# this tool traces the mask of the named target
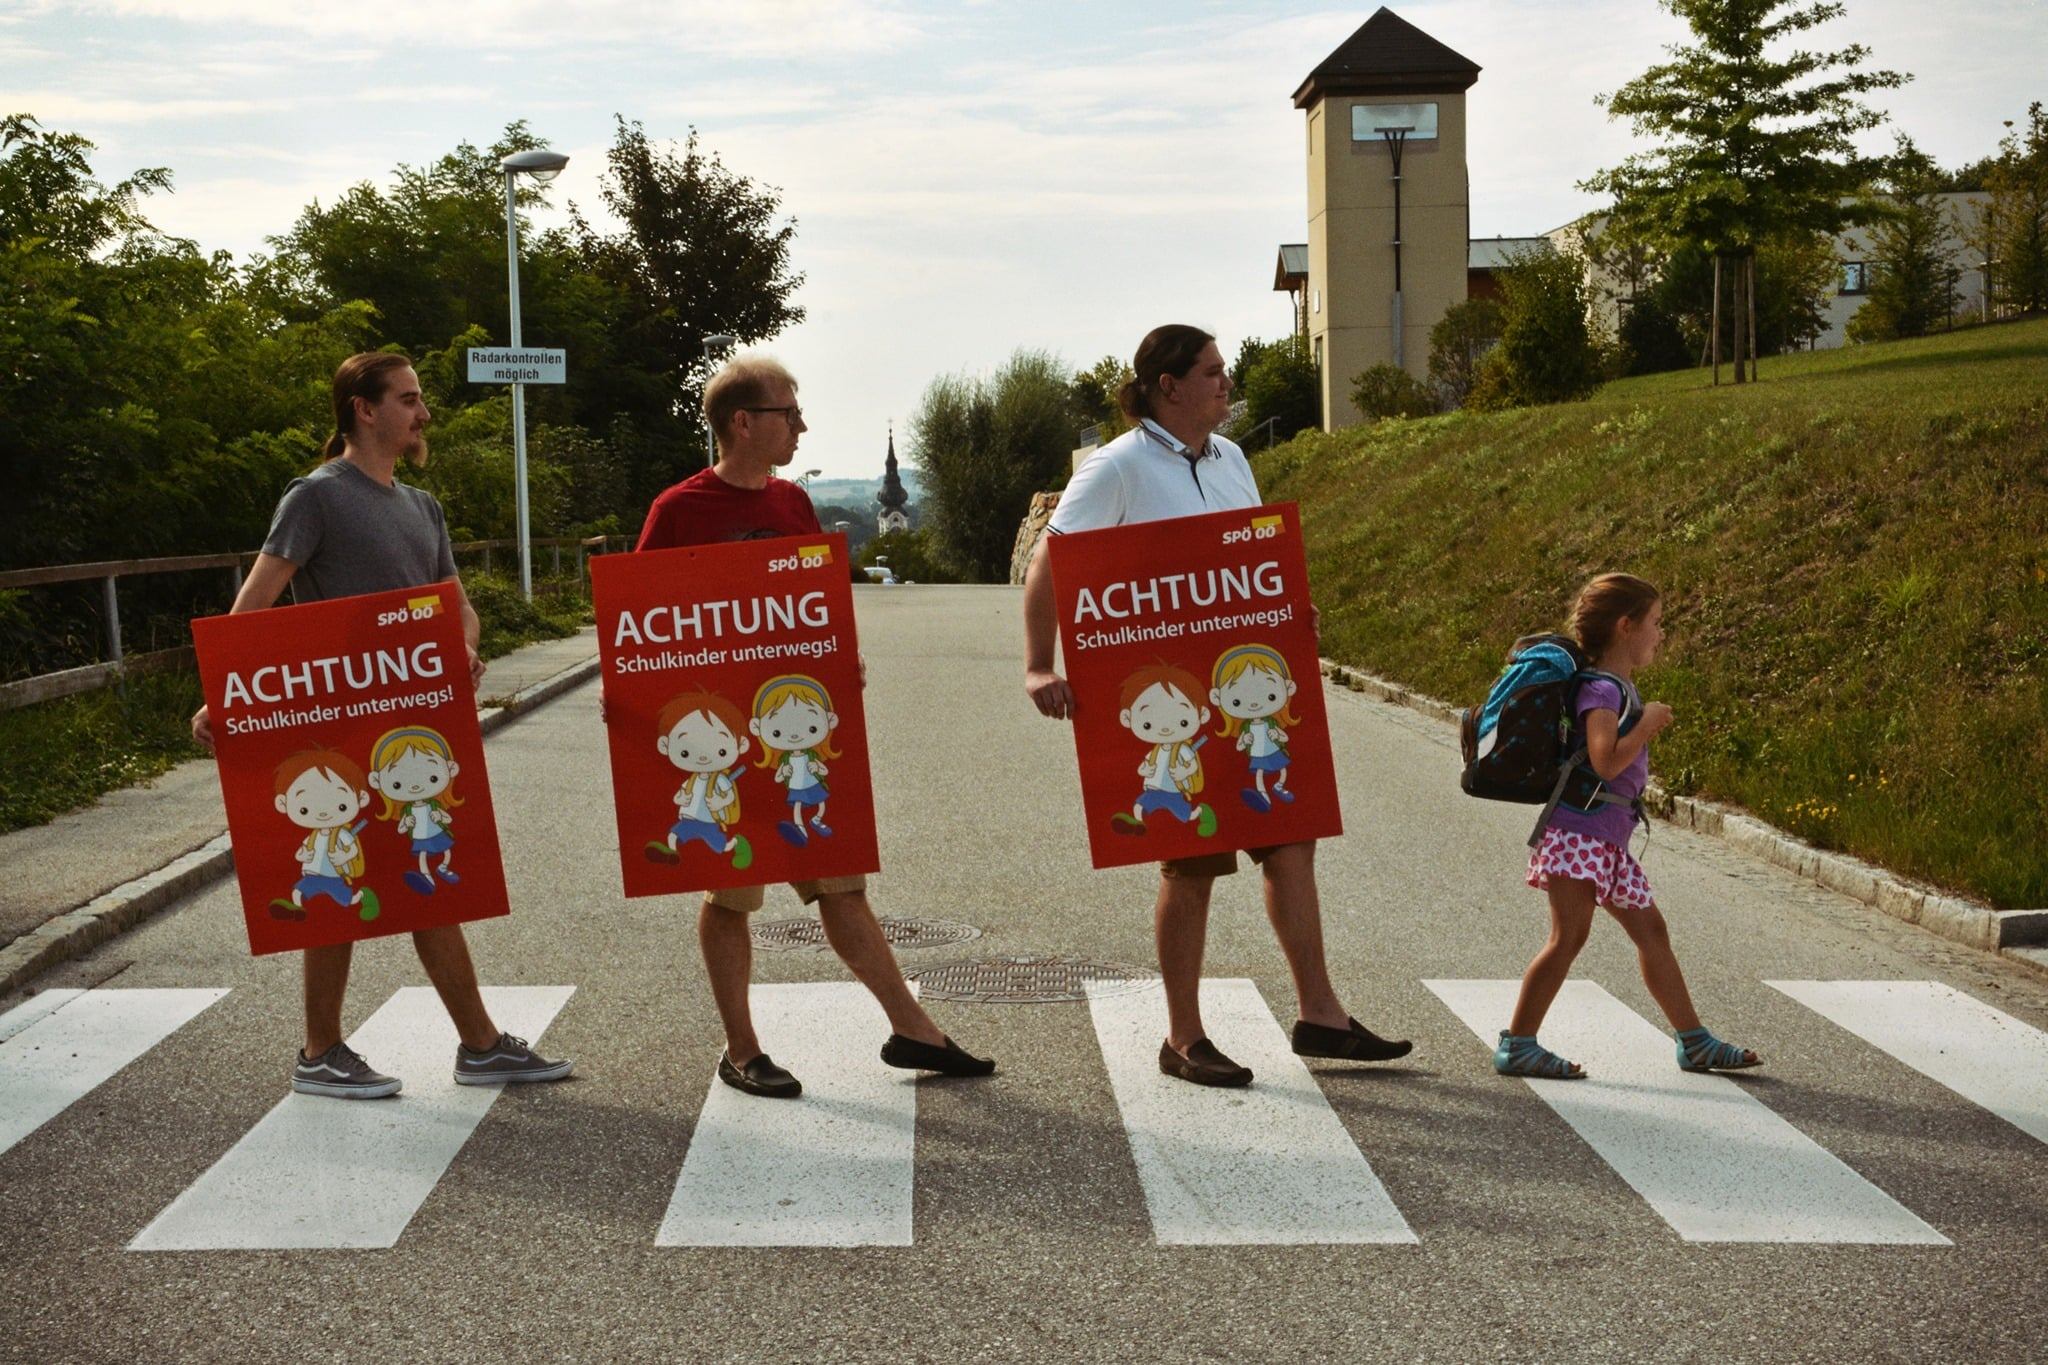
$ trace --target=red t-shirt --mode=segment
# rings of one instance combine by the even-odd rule
[[[651,505],[635,550],[644,551],[700,544],[822,533],[809,495],[798,484],[771,476],[763,488],[749,489],[730,484],[707,467],[659,494]]]

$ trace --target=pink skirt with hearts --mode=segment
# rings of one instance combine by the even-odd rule
[[[1526,877],[1528,886],[1546,890],[1554,877],[1593,883],[1599,905],[1626,910],[1649,909],[1654,903],[1653,891],[1641,866],[1625,849],[1598,838],[1553,826],[1547,829],[1539,846],[1532,854]]]

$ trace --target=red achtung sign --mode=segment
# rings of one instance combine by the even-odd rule
[[[844,536],[835,534],[746,541],[599,557],[591,565],[624,889],[632,897],[853,875],[879,869],[847,550]]]
[[[1049,543],[1064,667],[1077,702],[1072,716],[1093,865],[1108,867],[1333,836],[1342,832],[1297,508],[1289,503],[1052,537]]]
[[[263,954],[406,932],[505,914],[509,907],[455,586],[443,584],[197,620],[192,627],[252,952]]]

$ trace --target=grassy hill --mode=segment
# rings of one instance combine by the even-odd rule
[[[1612,383],[1587,402],[1496,414],[1461,414],[1302,436],[1255,461],[1266,498],[1301,502],[1326,654],[1460,703],[1480,698],[1515,636],[1559,626],[1575,588],[1594,572],[1625,569],[1665,590],[1667,651],[1639,682],[1677,715],[1654,749],[1653,768],[1672,789],[1737,803],[1806,838],[2006,907],[2048,907],[2048,320],[1764,361],[1762,383],[1715,389],[1696,371]]]

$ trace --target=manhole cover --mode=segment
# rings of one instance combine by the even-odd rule
[[[906,973],[906,978],[918,982],[922,999],[993,1003],[1045,1003],[1086,1001],[1088,983],[1102,983],[1097,993],[1119,994],[1147,987],[1158,979],[1150,969],[1073,957],[1050,955],[1008,955],[948,962]]]
[[[893,948],[916,949],[954,945],[979,938],[983,931],[967,923],[940,919],[882,918],[879,922],[887,941]],[[830,950],[821,922],[817,918],[800,917],[791,919],[759,921],[751,926],[751,938],[756,947],[771,950],[811,949]]]

